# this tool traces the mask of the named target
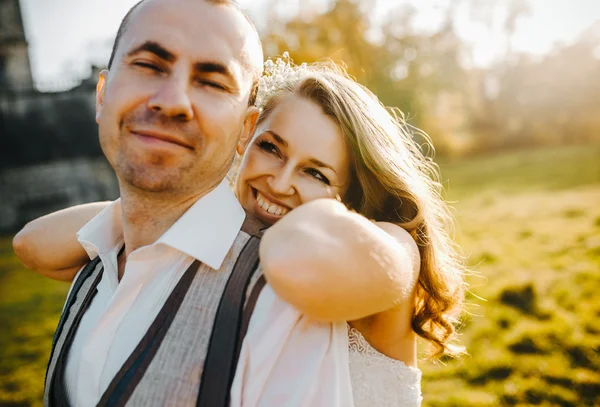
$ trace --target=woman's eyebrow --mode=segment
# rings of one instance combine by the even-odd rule
[[[288,146],[288,142],[285,140],[275,132],[269,129],[268,129],[264,131],[264,133],[268,133],[279,143],[286,147]]]
[[[263,133],[267,133],[271,135],[276,141],[285,147],[289,146],[288,145],[288,142],[275,132],[272,130],[268,129],[263,132]],[[337,173],[333,167],[313,157],[308,160],[311,163],[318,167],[331,169],[330,170],[332,171],[337,174]]]
[[[319,167],[326,168],[330,169],[332,171],[337,174],[337,173],[333,167],[315,158],[312,158],[308,161]]]

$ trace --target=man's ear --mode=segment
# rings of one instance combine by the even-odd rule
[[[253,136],[256,129],[256,125],[259,115],[259,109],[253,106],[248,108],[244,122],[243,127],[237,149],[238,154],[243,155],[245,152]]]
[[[103,102],[106,86],[106,82],[108,74],[108,70],[101,70],[100,74],[96,89],[96,122],[98,122],[103,106]]]

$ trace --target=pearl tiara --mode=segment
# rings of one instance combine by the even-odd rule
[[[305,62],[298,66],[296,66],[286,50],[281,58],[277,58],[275,62],[270,58],[265,61],[263,73],[259,81],[258,89],[256,99],[255,106],[262,109],[267,102],[271,97],[282,89],[284,85],[290,81],[299,79],[310,70]]]

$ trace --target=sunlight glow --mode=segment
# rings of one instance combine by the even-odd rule
[[[66,77],[82,78],[88,75],[90,63],[101,63],[108,58],[111,40],[123,15],[138,0],[104,0],[100,3],[76,0],[21,0],[26,30],[30,45],[30,55],[34,77],[39,82],[50,81]],[[556,43],[567,43],[575,40],[588,27],[596,21],[600,21],[600,2],[595,0],[575,0],[568,2],[561,0],[530,0],[532,10],[531,14],[520,19],[516,32],[510,43],[506,42],[501,21],[502,14],[495,14],[489,24],[472,22],[465,7],[456,11],[455,20],[459,36],[473,46],[472,63],[477,66],[484,66],[503,58],[508,49],[540,55],[549,52]],[[402,0],[403,6],[416,9],[415,28],[424,31],[435,29],[443,22],[444,12],[450,4],[450,0]],[[312,7],[323,12],[328,0],[279,0],[277,6],[284,14],[295,13]],[[241,0],[240,4],[246,8],[259,27],[267,23],[264,11],[269,0]],[[399,0],[377,0],[374,12],[374,21],[383,19],[391,8],[399,5]]]

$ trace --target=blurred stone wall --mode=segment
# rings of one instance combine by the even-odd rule
[[[0,168],[17,167],[70,158],[97,157],[102,155],[97,136],[97,126],[95,122],[95,96],[94,87],[90,84],[77,87],[70,91],[53,93],[46,93],[34,91],[20,91],[0,90],[0,133],[1,137],[0,160]]]
[[[16,231],[31,219],[65,207],[92,201],[117,199],[118,195],[118,185],[113,172],[101,152],[95,120],[95,92],[93,80],[66,92],[46,93],[29,90],[20,91],[0,89],[0,233],[4,234]]]
[[[88,202],[117,199],[118,195],[118,185],[112,169],[103,157],[54,161],[54,162],[0,170],[0,233],[11,233],[16,231],[30,220],[40,216],[66,207]]]
[[[20,7],[19,0],[0,0],[0,87],[5,88],[13,88],[17,87],[30,89],[33,88],[33,83],[28,52],[28,45],[23,24]]]

